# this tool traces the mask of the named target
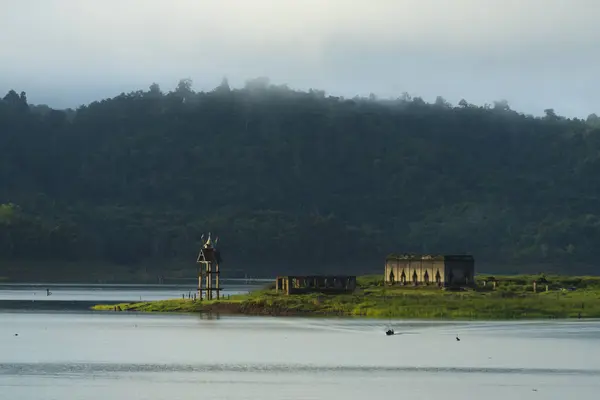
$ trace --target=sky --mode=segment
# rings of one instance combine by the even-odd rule
[[[181,78],[191,78],[195,90],[212,90],[226,77],[232,87],[242,87],[247,79],[267,76],[273,84],[284,84],[299,90],[318,89],[344,97],[376,95],[381,98],[396,98],[406,92],[432,103],[438,95],[455,105],[462,99],[478,105],[506,99],[513,110],[540,116],[545,108],[553,108],[559,115],[584,118],[591,113],[600,113],[600,0],[220,0],[0,0],[0,94],[12,89],[26,92],[30,103],[47,104],[55,108],[72,107],[135,90],[146,89],[155,81],[164,91],[173,90]]]

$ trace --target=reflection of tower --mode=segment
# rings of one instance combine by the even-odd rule
[[[198,256],[197,263],[200,263],[198,278],[198,296],[200,300],[204,299],[211,300],[214,298],[219,299],[221,289],[219,279],[219,264],[221,259],[219,250],[215,248],[211,240],[211,234],[209,233],[208,238],[201,249]],[[214,244],[218,243],[218,237]]]

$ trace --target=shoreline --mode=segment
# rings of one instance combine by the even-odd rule
[[[600,318],[600,277],[553,277],[548,283],[548,290],[533,292],[530,276],[496,277],[499,283],[497,289],[483,286],[482,281],[474,288],[457,292],[431,287],[384,286],[377,277],[359,277],[359,285],[353,294],[326,295],[317,293],[296,295],[287,295],[265,288],[219,300],[201,301],[181,299],[96,305],[91,310],[117,312],[115,306],[122,312],[183,313],[198,313],[232,315],[261,316],[337,317],[350,318],[436,320],[456,321],[481,320],[532,320]]]
[[[306,312],[296,312],[292,311],[282,312],[275,312],[271,310],[264,310],[255,312],[241,311],[233,311],[229,308],[212,307],[205,309],[188,310],[184,309],[162,310],[157,310],[147,309],[143,303],[124,303],[115,305],[122,305],[134,306],[130,308],[123,308],[116,312],[123,313],[164,314],[174,314],[187,315],[194,314],[211,316],[211,315],[236,317],[265,317],[282,318],[347,319],[375,320],[384,322],[389,319],[393,322],[402,321],[459,322],[515,322],[520,321],[524,322],[559,321],[571,321],[575,320],[582,321],[600,320],[600,314],[582,316],[579,318],[575,315],[560,316],[546,315],[535,316],[524,314],[520,316],[511,318],[505,317],[478,316],[466,317],[450,317],[404,316],[392,315],[392,317],[363,314],[364,315],[336,313]],[[103,312],[110,313],[115,312],[112,308],[112,305],[106,305],[102,304],[93,306],[89,309],[96,312]]]

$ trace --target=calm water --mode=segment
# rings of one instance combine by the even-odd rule
[[[237,317],[208,318],[197,315],[156,315],[125,313],[80,312],[0,311],[0,399],[124,399],[278,399],[440,399],[562,399],[597,399],[600,392],[600,321],[489,323],[456,323],[394,322],[394,328],[400,335],[387,337],[383,334],[385,322],[364,320]]]
[[[181,298],[182,294],[195,293],[196,289],[193,284],[183,285],[162,285],[158,286],[140,285],[76,285],[54,284],[41,285],[25,284],[0,284],[0,301],[6,300],[49,301],[95,301],[100,302],[105,301],[116,302],[161,300],[175,298]],[[244,285],[237,283],[224,283],[223,295],[243,293],[262,285]],[[50,289],[51,295],[47,295],[46,289]]]

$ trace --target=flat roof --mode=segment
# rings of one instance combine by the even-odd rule
[[[474,257],[472,255],[454,254],[445,254],[447,255],[439,254],[412,254],[392,253],[387,256],[386,260],[394,259],[395,260],[420,260],[418,261],[432,260],[445,261],[443,260],[452,261],[474,261]]]

